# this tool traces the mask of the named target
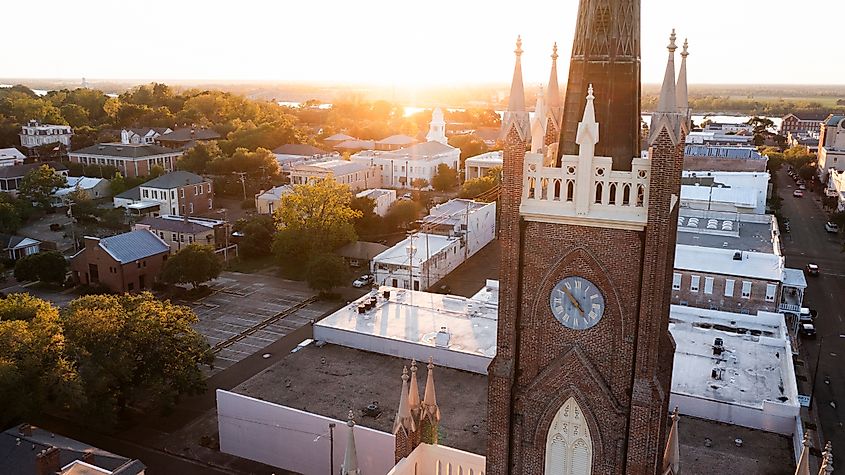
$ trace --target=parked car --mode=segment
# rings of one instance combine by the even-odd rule
[[[816,335],[816,331],[814,325],[811,323],[802,323],[799,328],[799,334],[804,337],[810,338],[814,338]]]
[[[806,186],[804,184],[800,184],[802,185],[799,185],[799,190],[806,190]]]
[[[819,267],[818,265],[813,263],[809,263],[806,267],[806,271],[808,275],[814,276],[818,276],[819,274]]]
[[[412,194],[410,193],[404,193],[400,198],[400,200],[412,200],[413,198]]]
[[[826,231],[830,233],[838,233],[839,229],[839,226],[835,223],[827,221],[824,226]]]
[[[796,190],[793,192],[793,196],[796,197],[800,198],[804,196],[804,195],[803,191],[799,189],[800,190]]]
[[[353,287],[360,288],[364,287],[373,283],[373,276],[368,274],[358,277],[353,283]]]

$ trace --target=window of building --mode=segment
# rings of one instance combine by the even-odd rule
[[[732,279],[726,279],[724,296],[729,297],[733,297],[734,293],[734,287],[735,281]]]
[[[774,302],[777,289],[777,285],[775,284],[767,284],[765,300],[768,302]]]
[[[751,297],[752,286],[752,282],[748,281],[743,281],[742,284],[741,297],[747,299]]]
[[[700,276],[691,276],[691,280],[690,291],[694,292],[698,292],[699,291],[700,281]]]
[[[682,275],[679,273],[674,273],[673,276],[672,290],[679,290],[681,289],[681,285]]]
[[[199,187],[195,185],[194,188],[195,188],[194,193],[195,195],[199,194]]]
[[[183,187],[181,190],[180,188],[180,196],[181,198],[185,198],[185,191]]]
[[[212,186],[210,182],[208,185],[207,183],[207,192],[210,193],[212,192]]]
[[[192,215],[194,212],[194,205],[192,201],[190,204],[189,202],[189,211]]]
[[[212,203],[212,199],[208,199],[208,209],[212,209],[213,207]],[[272,210],[271,211],[272,213]]]
[[[176,233],[172,233],[172,241],[176,242],[177,240],[177,235]]]
[[[705,277],[704,292],[706,294],[712,294],[713,290],[714,278],[710,277]]]
[[[148,198],[149,196],[147,188],[142,190],[142,195],[144,198]]]
[[[185,240],[184,234],[180,234],[179,238],[180,242],[184,242]]]
[[[139,268],[139,270],[142,266],[141,261],[137,261],[136,264],[137,264],[137,268]]]

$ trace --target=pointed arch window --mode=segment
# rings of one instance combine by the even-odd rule
[[[535,189],[536,183],[535,178],[531,177],[533,178],[529,178],[529,183],[528,198],[530,199],[534,199],[535,197]]]
[[[548,179],[546,178],[542,178],[541,181],[541,200],[547,200],[548,198]]]
[[[611,205],[615,205],[616,203],[617,186],[616,183],[611,183],[609,189],[609,204]]]
[[[561,198],[561,180],[554,180],[554,200],[558,202]]]
[[[552,422],[547,436],[544,474],[549,475],[589,475],[591,471],[591,466],[593,451],[590,431],[580,407],[574,398],[569,398],[560,408]]]
[[[600,182],[596,184],[595,195],[595,203],[597,204],[602,204],[603,186],[601,182]]]
[[[574,181],[572,180],[568,180],[567,183],[566,201],[571,203],[574,199]]]
[[[630,202],[631,188],[629,184],[625,184],[623,187],[622,206],[626,206],[630,205]]]
[[[636,207],[640,207],[644,206],[644,189],[643,185],[639,184],[641,185],[637,185],[637,192]]]

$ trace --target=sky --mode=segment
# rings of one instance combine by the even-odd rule
[[[40,0],[34,16],[32,2],[3,2],[3,17],[18,20],[4,22],[4,41],[0,42],[0,78],[65,78],[169,80],[261,80],[291,82],[364,83],[395,86],[508,83],[512,74],[514,41],[518,33],[523,39],[523,70],[526,83],[545,83],[548,79],[552,43],[560,45],[560,81],[565,84],[578,0],[429,0],[422,2],[404,0],[240,0],[236,1],[156,0],[130,3],[107,0]],[[669,31],[676,27],[680,42],[687,36],[690,42],[689,82],[695,84],[845,84],[845,61],[837,39],[832,50],[821,47],[825,36],[839,32],[845,8],[843,0],[806,0],[798,4],[790,0],[642,0],[642,82],[660,83],[664,71]]]

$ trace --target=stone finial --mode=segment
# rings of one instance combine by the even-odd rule
[[[666,445],[663,458],[663,474],[677,475],[680,471],[680,462],[679,439],[678,429],[679,413],[677,405],[670,416],[672,423]]]
[[[688,39],[685,38],[683,45],[681,56],[684,58],[688,57],[689,56],[688,47]]]
[[[553,47],[553,52],[551,56],[554,62],[555,60],[556,62],[559,57],[558,52],[558,47],[556,42],[554,42]]]
[[[360,470],[358,466],[357,453],[354,435],[354,428],[355,424],[354,419],[354,413],[351,409],[348,413],[347,427],[348,425],[347,443],[342,466],[341,475],[360,475]]]
[[[676,40],[677,38],[676,33],[674,27],[670,35],[670,42],[667,48],[670,52],[674,53],[677,49]]]
[[[595,145],[599,140],[599,129],[595,117],[595,110],[594,101],[595,99],[593,85],[590,84],[587,92],[585,109],[582,120],[579,124],[575,142],[582,147],[588,144]]]
[[[423,403],[424,412],[424,416],[434,419],[436,421],[440,421],[440,413],[436,398],[435,382],[434,377],[434,370],[435,366],[433,363],[433,359],[431,356],[427,365],[428,371]]]
[[[393,433],[395,434],[402,430],[407,434],[416,430],[416,426],[412,416],[408,398],[409,392],[409,381],[408,366],[403,367],[402,382],[402,387],[400,395],[400,401],[395,422],[394,424]]]
[[[514,52],[518,58],[523,54],[522,45],[521,35],[518,35],[516,42],[516,48]]]
[[[418,385],[417,372],[418,370],[416,361],[412,359],[410,373],[411,371],[408,399],[409,406],[412,414],[416,416],[419,412],[421,405],[420,395]]]
[[[795,472],[795,475],[810,475],[809,462],[810,455],[809,450],[811,444],[809,438],[809,434],[805,432],[802,444],[803,446],[798,461]]]

